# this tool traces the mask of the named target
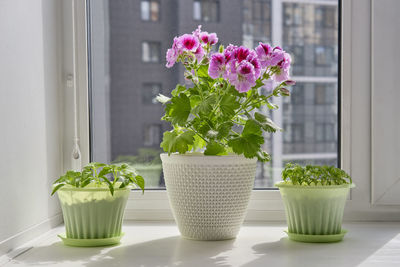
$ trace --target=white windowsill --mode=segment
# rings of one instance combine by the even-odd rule
[[[298,266],[317,266],[400,266],[400,223],[345,223],[343,227],[349,231],[342,242],[327,244],[313,244],[294,242],[287,239],[286,235],[283,231],[286,227],[284,223],[271,223],[245,224],[236,239],[224,241],[194,241],[182,239],[175,224],[163,222],[129,222],[124,223],[125,236],[119,246],[92,248],[77,248],[64,246],[56,235],[65,231],[62,225],[45,234],[33,242],[19,249],[19,255],[9,261],[5,266],[23,266],[27,265],[54,266],[196,266]]]

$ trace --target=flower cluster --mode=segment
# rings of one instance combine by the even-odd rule
[[[203,59],[205,55],[209,53],[210,47],[218,42],[218,39],[216,33],[209,33],[201,30],[201,25],[191,34],[185,34],[179,37],[175,37],[173,43],[172,48],[168,49],[166,56],[167,62],[166,67],[170,68],[178,61],[188,62],[186,61],[196,59],[198,63]]]
[[[172,48],[168,49],[166,57],[167,61],[166,67],[170,68],[178,61],[182,61],[186,67],[192,63],[202,63],[209,64],[208,73],[211,78],[216,79],[221,77],[226,80],[231,84],[235,86],[236,90],[241,93],[246,92],[256,85],[257,78],[261,80],[267,85],[272,81],[276,83],[280,83],[286,81],[289,86],[293,81],[289,80],[289,73],[291,62],[290,54],[286,53],[280,46],[272,47],[268,44],[260,42],[258,46],[253,50],[243,46],[236,46],[231,44],[224,49],[221,47],[220,51],[215,53],[210,53],[210,47],[218,42],[218,38],[216,34],[201,31],[201,26],[191,34],[185,34],[179,37],[175,37]]]
[[[161,119],[172,123],[173,130],[164,132],[161,147],[170,154],[175,152],[184,153],[191,151],[200,151],[207,155],[226,155],[230,153],[243,154],[247,159],[256,157],[261,161],[270,161],[270,156],[263,148],[265,132],[273,133],[282,129],[271,120],[265,112],[261,112],[263,106],[271,110],[279,107],[271,101],[272,97],[289,96],[290,92],[284,87],[296,84],[288,78],[291,62],[291,56],[278,46],[274,47],[262,42],[254,49],[250,49],[243,46],[236,46],[231,44],[226,47],[220,45],[218,49],[212,49],[219,42],[216,33],[210,33],[201,30],[200,25],[194,32],[174,38],[173,45],[166,53],[167,67],[171,68],[176,62],[181,62],[185,68],[184,77],[190,82],[185,85],[178,84],[169,97],[160,94],[156,99],[165,105],[165,114]],[[258,90],[262,87],[269,89],[267,95],[264,90]]]

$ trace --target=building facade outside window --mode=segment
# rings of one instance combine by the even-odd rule
[[[218,1],[214,0],[168,1],[168,5],[161,5],[161,1],[126,0],[114,1],[109,0],[107,5],[109,16],[109,52],[106,56],[109,60],[109,89],[104,91],[109,93],[110,127],[108,141],[103,142],[105,146],[109,144],[109,161],[114,161],[118,156],[137,155],[142,148],[152,148],[156,153],[161,152],[159,145],[162,138],[162,132],[169,129],[169,125],[159,120],[163,115],[163,105],[154,102],[154,98],[160,91],[167,96],[176,85],[185,83],[181,67],[165,68],[165,52],[171,45],[174,37],[194,30],[200,23],[205,31],[217,33],[221,44],[242,44],[254,48],[260,41],[280,45],[291,54],[293,59],[292,76],[298,83],[290,88],[291,97],[273,100],[281,107],[271,113],[267,109],[258,111],[269,115],[284,131],[266,135],[264,148],[272,155],[272,161],[265,164],[259,163],[255,185],[256,188],[272,187],[276,181],[281,180],[281,170],[288,161],[303,164],[325,164],[338,165],[338,42],[338,1],[332,0],[287,1],[283,0],[240,0]],[[147,23],[155,19],[163,18],[163,23]],[[134,5],[140,8],[140,14],[129,8]],[[261,89],[264,94],[269,94],[268,87]],[[273,12],[277,6],[280,12]],[[96,57],[96,50],[91,53]],[[93,155],[93,161],[98,156]]]

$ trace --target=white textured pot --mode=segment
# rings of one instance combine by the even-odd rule
[[[205,156],[201,154],[187,154],[183,155],[175,154],[161,154],[165,182],[170,203],[177,224],[182,236],[190,239],[203,240],[222,240],[235,238],[238,233],[243,222],[251,193],[254,183],[257,159],[248,159],[238,155],[220,156]]]

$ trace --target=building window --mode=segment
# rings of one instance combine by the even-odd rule
[[[299,105],[303,105],[305,96],[304,84],[298,84],[294,86],[293,86],[291,90],[290,89],[291,95],[289,99],[290,99],[291,104]]]
[[[283,132],[283,142],[286,143],[291,143],[292,141],[292,129],[291,124],[284,123],[283,126],[284,131]]]
[[[323,142],[325,138],[324,135],[324,124],[318,123],[316,123],[314,128],[315,132],[315,138],[316,142]]]
[[[161,141],[161,137],[162,133],[161,134],[162,128],[161,130],[161,125],[157,124],[152,124],[150,125],[145,125],[144,127],[143,144],[146,146],[156,146],[158,147]]]
[[[300,123],[284,123],[283,128],[284,129],[283,136],[283,142],[286,143],[304,143],[304,125]]]
[[[193,19],[197,21],[210,22],[218,22],[219,20],[219,0],[195,0],[193,3]]]
[[[159,21],[160,17],[160,2],[156,0],[145,0],[141,1],[141,19],[145,21]]]
[[[329,142],[333,142],[336,141],[336,134],[335,125],[332,123],[326,123],[325,126],[325,141]]]
[[[331,104],[335,103],[335,99],[337,98],[336,94],[337,90],[335,84],[331,85],[323,84],[315,84],[314,91],[315,89],[314,93],[315,97],[314,98],[315,102],[314,103],[318,105]]]
[[[151,62],[156,63],[160,62],[161,46],[159,42],[153,42],[146,41],[142,42],[142,61],[145,62]]]
[[[320,46],[316,46],[314,51],[315,53],[315,62],[316,66],[330,66],[333,61],[334,63],[334,50],[332,47]]]
[[[157,83],[144,83],[142,87],[142,103],[147,104],[154,104],[158,103],[156,100],[157,95],[160,93],[161,93],[161,84]]]
[[[304,126],[303,124],[295,123],[291,125],[293,126],[292,127],[293,137],[292,138],[294,143],[303,143],[304,141]]]

